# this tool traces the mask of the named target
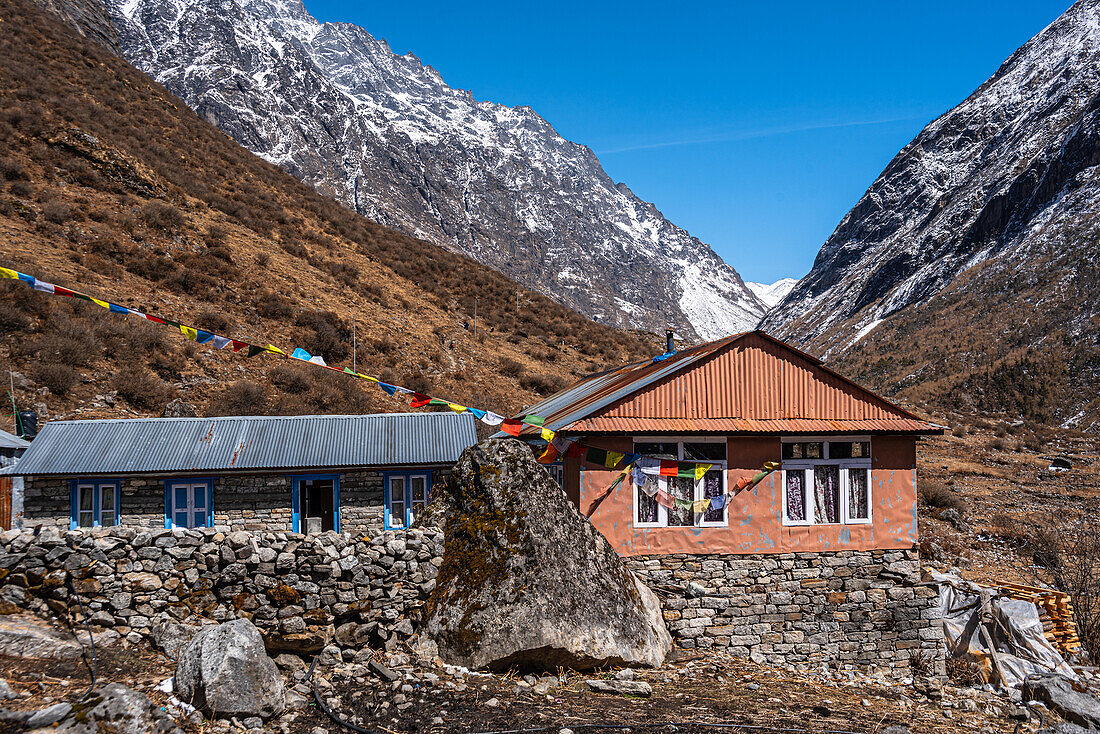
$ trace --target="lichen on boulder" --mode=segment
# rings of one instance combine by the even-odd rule
[[[449,663],[474,668],[504,669],[511,668],[553,670],[559,667],[582,669],[614,664],[661,666],[672,645],[656,596],[629,571],[604,537],[586,520],[522,442],[510,439],[492,439],[465,450],[443,492],[446,545],[436,587],[426,609],[426,630],[438,644],[440,656]]]

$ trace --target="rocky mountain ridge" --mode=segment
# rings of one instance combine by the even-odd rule
[[[1007,59],[996,73],[963,102],[934,121],[899,152],[824,244],[810,272],[762,322],[763,329],[838,361],[882,389],[946,395],[992,409],[1018,411],[1072,426],[1100,425],[1100,404],[1093,397],[1100,372],[1100,306],[1097,299],[1100,195],[1100,1],[1081,0]]]
[[[766,309],[733,269],[701,242],[670,222],[654,207],[608,177],[590,148],[567,141],[529,107],[508,107],[474,99],[469,92],[448,87],[437,71],[410,54],[400,56],[355,24],[316,22],[299,0],[106,0],[125,57],[247,148],[375,221],[465,254],[601,322],[659,330],[671,325],[685,335],[712,338],[754,327]]]

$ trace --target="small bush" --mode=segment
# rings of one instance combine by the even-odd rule
[[[990,447],[995,450],[1002,451],[1006,450],[1007,446],[1007,442],[1002,438],[996,438],[990,442]]]
[[[204,330],[214,332],[220,335],[227,335],[232,326],[231,322],[224,314],[217,310],[210,307],[205,307],[198,312],[195,318],[195,322],[198,327]]]
[[[239,381],[230,385],[212,400],[208,414],[213,416],[222,415],[263,415],[267,395],[263,387],[250,381]]]
[[[278,365],[271,371],[270,376],[273,384],[281,390],[288,393],[297,394],[306,392],[310,389],[311,383],[300,367],[289,365]]]
[[[44,362],[39,364],[35,371],[36,381],[49,389],[51,393],[60,396],[66,396],[77,381],[78,375],[70,366],[57,363]]]
[[[292,306],[289,301],[279,294],[269,292],[262,295],[256,303],[256,311],[261,317],[278,320],[286,319],[293,315],[294,311]]]
[[[517,378],[525,372],[525,368],[523,364],[509,357],[503,357],[500,361],[500,372],[505,375],[510,377]]]
[[[117,373],[113,381],[113,386],[119,396],[125,400],[133,407],[153,411],[160,411],[172,397],[172,389],[157,376],[134,364]]]
[[[260,253],[256,255],[254,262],[257,266],[261,268],[267,268],[270,262],[270,255],[267,253]]]
[[[938,480],[932,480],[922,479],[919,483],[919,498],[927,506],[939,509],[954,509],[961,514],[965,508],[965,502],[953,488]]]
[[[57,224],[62,224],[69,220],[71,216],[71,209],[68,204],[60,200],[52,199],[43,204],[42,209],[42,216],[48,221]]]
[[[1100,660],[1100,523],[1090,513],[1076,518],[1054,517],[1031,536],[1033,558],[1044,566],[1054,586],[1070,595],[1073,607],[1076,632],[1090,660]]]
[[[91,334],[70,323],[65,323],[64,327],[52,333],[44,335],[37,340],[35,346],[39,359],[69,366],[84,366],[100,354],[100,347]]]
[[[30,318],[22,311],[17,307],[8,303],[0,303],[0,334],[4,334],[19,333],[25,331],[30,325]]]
[[[19,162],[9,158],[0,158],[0,177],[8,181],[25,180],[27,176],[25,169]]]
[[[519,379],[520,386],[533,392],[539,395],[548,395],[558,391],[565,387],[564,381],[557,376],[527,375]]]
[[[953,427],[951,431],[951,435],[960,438],[967,436],[967,430],[965,426],[960,424]]]
[[[159,201],[150,201],[141,206],[141,216],[146,225],[154,229],[167,232],[172,232],[182,227],[186,221],[184,215],[173,205]]]

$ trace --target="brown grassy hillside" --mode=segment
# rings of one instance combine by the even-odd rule
[[[511,412],[585,372],[663,350],[656,336],[605,328],[535,293],[520,289],[507,278],[470,260],[384,228],[343,208],[243,149],[139,71],[21,0],[12,0],[0,10],[0,262],[43,279],[223,333],[322,353],[330,364],[351,366],[351,319],[357,324],[359,370],[461,401]],[[52,417],[158,414],[168,400],[179,396],[201,412],[343,412],[402,409],[403,405],[364,383],[264,355],[249,360],[189,343],[164,328],[107,313],[94,305],[31,292],[26,286],[7,282],[0,289],[0,357],[24,375],[15,392],[21,407],[44,402]],[[476,298],[478,335],[471,331]]]

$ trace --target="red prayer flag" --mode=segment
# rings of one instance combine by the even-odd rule
[[[659,472],[660,476],[677,476],[678,470],[678,462],[667,460],[661,460]]]
[[[519,436],[523,426],[523,421],[507,419],[501,425],[501,430],[510,435],[517,437]]]
[[[674,507],[675,501],[673,497],[669,493],[664,490],[658,489],[655,496],[656,502],[667,509],[671,509]]]
[[[750,477],[742,477],[736,481],[735,490],[739,491],[743,490],[752,484],[753,484],[753,479]]]
[[[571,442],[565,454],[567,458],[579,458],[583,456],[585,452],[585,447],[578,442]]]
[[[548,443],[543,452],[537,459],[538,463],[543,464],[551,464],[556,461],[560,454],[559,450],[552,443]]]
[[[232,348],[234,352],[240,351],[242,349],[249,346],[249,343],[237,340],[232,340]]]
[[[57,295],[67,296],[70,297],[74,297],[78,294],[70,290],[59,286],[54,286],[54,293]]]
[[[146,314],[145,318],[148,320],[156,323],[165,324],[166,322],[162,319],[158,317]]]
[[[418,393],[413,393],[412,400],[410,404],[412,408],[419,408],[428,405],[431,401],[431,397]]]

